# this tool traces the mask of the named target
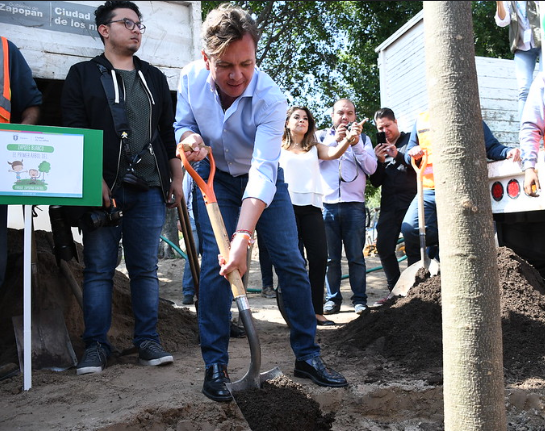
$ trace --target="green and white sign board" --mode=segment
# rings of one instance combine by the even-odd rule
[[[97,130],[11,124],[0,124],[0,204],[95,206],[102,206],[102,131]]]

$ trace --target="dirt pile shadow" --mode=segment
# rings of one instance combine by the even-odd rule
[[[326,339],[329,345],[339,350],[339,355],[343,357],[353,357],[364,350],[370,349],[397,364],[401,374],[392,369],[379,374],[381,379],[396,378],[409,375],[426,380],[440,380],[442,361],[441,282],[439,275],[421,281],[410,290],[407,297],[398,299],[390,308],[374,310],[362,316],[330,334]],[[498,265],[500,285],[505,377],[506,383],[519,381],[537,376],[542,377],[545,373],[545,283],[538,271],[508,248],[501,246],[498,250]],[[370,376],[369,381],[375,380]]]

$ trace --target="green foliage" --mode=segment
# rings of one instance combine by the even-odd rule
[[[496,3],[489,1],[472,1],[473,11],[473,28],[475,40],[475,51],[477,56],[512,59],[513,55],[510,51],[508,39],[508,27],[500,27],[496,25],[494,17],[496,10]]]
[[[286,94],[289,104],[307,105],[313,113],[320,129],[331,125],[330,113],[333,103],[340,98],[349,98],[356,104],[359,121],[366,117],[371,118],[380,105],[380,91],[377,47],[422,10],[422,1],[231,1],[252,13],[262,34],[257,54],[257,64],[270,75]],[[476,55],[503,58],[512,58],[509,48],[507,28],[500,28],[494,22],[496,3],[489,1],[473,1],[472,5],[473,11]],[[204,20],[209,11],[224,2],[220,1],[202,1],[202,16]],[[376,130],[369,121],[363,130],[374,140]],[[369,187],[366,193],[369,197],[377,191]]]

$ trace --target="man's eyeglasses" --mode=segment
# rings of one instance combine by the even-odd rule
[[[135,23],[135,22],[127,18],[123,18],[123,19],[109,21],[103,25],[108,25],[112,23],[119,22],[123,22],[126,28],[127,29],[132,31],[135,27],[136,25],[142,35],[145,32],[146,26],[140,22],[139,23]]]

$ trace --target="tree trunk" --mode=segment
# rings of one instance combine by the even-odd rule
[[[163,227],[161,235],[163,236],[178,247],[179,247],[179,237],[178,233],[177,224],[178,216],[176,208],[167,208],[166,215],[165,223]],[[170,259],[180,257],[178,253],[165,241],[161,241],[159,245],[159,251],[158,255],[160,259],[161,258]]]
[[[435,186],[440,239],[444,376],[445,429],[465,431],[478,430],[502,431],[506,429],[504,393],[499,279],[497,269],[497,257],[488,184],[485,147],[476,71],[471,10],[471,2],[437,1],[424,3],[425,46],[431,134],[433,143]]]

